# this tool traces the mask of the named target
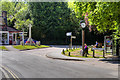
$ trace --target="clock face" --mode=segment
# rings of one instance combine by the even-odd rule
[[[81,23],[81,27],[84,28],[85,28],[85,23]]]

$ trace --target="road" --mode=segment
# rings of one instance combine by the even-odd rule
[[[48,53],[60,53],[63,48],[57,47],[52,47],[48,48],[38,49],[23,51],[16,50],[6,51],[2,51],[1,55],[0,53],[0,58],[2,57],[2,61],[1,58],[0,61],[4,67],[8,68],[11,71],[18,77],[21,78],[118,78],[118,68],[117,64],[114,64],[102,62],[92,61],[88,62],[84,61],[68,61],[52,59],[46,57],[45,55]]]

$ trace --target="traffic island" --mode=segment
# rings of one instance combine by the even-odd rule
[[[83,49],[79,48],[74,49],[76,48],[71,49],[67,50],[69,49],[63,50],[61,54],[65,55],[66,56],[72,57],[85,58],[106,58],[104,57],[103,57],[103,51],[101,50],[94,50],[95,53],[94,54],[91,47],[89,47],[88,50],[88,54],[85,53],[85,55],[83,57],[82,50]],[[109,53],[108,53],[104,55],[104,56],[111,55]],[[93,55],[94,55],[94,56],[93,57]]]

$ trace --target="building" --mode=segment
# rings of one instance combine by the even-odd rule
[[[8,26],[7,23],[7,11],[2,11],[2,16],[0,16],[0,44],[11,44],[9,45],[16,44],[20,44],[20,41],[22,41],[23,35],[22,36],[23,32],[19,30],[18,30],[13,27]]]

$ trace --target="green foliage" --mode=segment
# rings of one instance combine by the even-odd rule
[[[64,52],[60,53],[64,55],[67,56],[68,56],[69,52],[70,52],[71,55],[68,57],[73,57],[86,58],[93,58],[93,51],[89,50],[88,53],[90,54],[86,56],[88,57],[83,57],[80,53],[81,48],[77,48],[77,49],[68,50],[68,52],[66,49],[65,54],[62,53]],[[103,55],[103,51],[96,50],[95,53],[96,58],[103,58],[102,55]],[[108,55],[111,53],[107,54]],[[90,45],[90,47],[91,47],[91,46]]]
[[[42,48],[46,48],[50,46],[48,46],[43,45],[37,46],[38,45],[34,46],[24,45],[25,46],[19,45],[15,46],[12,46],[15,48],[21,50],[33,49]]]
[[[60,3],[54,2],[45,2],[40,3],[29,3],[29,5],[31,17],[33,21],[33,26],[32,30],[33,34],[32,34],[34,39],[40,40],[44,40],[51,41],[56,44],[55,39],[56,41],[65,40],[66,36],[66,32],[70,31],[74,31],[75,26],[78,26],[73,22],[76,22],[75,17],[74,19],[72,18],[76,16],[72,16],[71,18],[71,14],[72,15],[70,10],[67,5],[67,3],[59,2]],[[37,35],[35,34],[39,34],[39,36]]]
[[[88,12],[88,17],[89,25],[93,25],[91,26],[95,25],[97,29],[100,33],[105,33],[112,32],[112,35],[113,33],[115,38],[120,38],[118,37],[120,34],[120,2],[74,2],[74,6],[76,7],[72,8],[75,10],[76,14],[76,16],[79,16],[77,17],[81,19],[85,18],[82,16],[85,16],[85,13]]]
[[[93,10],[97,7],[95,5],[98,3],[94,2],[85,3],[81,2],[75,2],[71,4],[70,4],[66,2],[29,2],[12,2],[6,1],[8,2],[2,1],[4,2],[0,2],[2,6],[2,10],[5,11],[7,11],[8,26],[14,27],[20,30],[24,27],[26,32],[28,32],[28,27],[31,22],[32,26],[32,38],[36,40],[41,41],[42,44],[69,44],[69,37],[66,37],[66,33],[68,32],[72,32],[75,37],[76,35],[76,39],[73,40],[73,44],[81,44],[81,30],[79,27],[79,21],[84,18],[85,13],[88,12],[95,11]],[[88,28],[86,28],[85,37],[86,35],[85,42],[88,44],[94,44],[95,41],[97,37],[94,37],[94,34],[93,36],[91,31],[91,34],[88,30]],[[91,18],[90,24],[91,23],[93,23]],[[117,25],[119,23],[113,22]]]
[[[0,46],[0,50],[9,50],[4,46]]]
[[[31,22],[32,25],[32,21],[30,19],[29,13],[28,4],[27,4],[23,2],[13,2],[7,1],[7,2],[3,0],[3,1],[0,2],[2,5],[2,11],[7,11],[7,14],[8,26],[12,26],[13,28],[13,26],[20,30],[22,30],[23,27],[26,27],[26,29]]]

